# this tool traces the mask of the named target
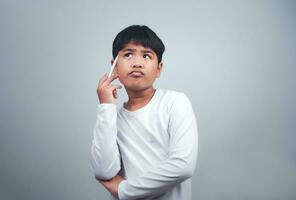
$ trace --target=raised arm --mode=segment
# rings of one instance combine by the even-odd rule
[[[108,180],[112,178],[119,172],[120,168],[120,155],[116,140],[117,136],[117,130],[116,121],[117,117],[116,104],[98,104],[97,109],[97,118],[94,129],[93,134],[93,139],[91,149],[91,167],[97,179]]]
[[[116,122],[117,118],[117,111],[115,101],[117,97],[116,89],[120,89],[120,85],[111,85],[111,82],[119,76],[114,76],[109,77],[105,74],[100,80],[98,85],[97,92],[99,99],[100,103],[97,104],[97,118],[94,129],[93,134],[93,139],[91,149],[91,167],[97,179],[104,180],[108,180],[114,177],[119,171],[121,167],[120,162],[120,155],[119,150],[117,144],[117,126]]]
[[[195,171],[198,149],[198,133],[195,115],[191,103],[185,94],[179,94],[178,95],[172,106],[170,111],[169,130],[170,139],[169,144],[169,157],[156,167],[151,169],[137,178],[122,181],[119,185],[118,194],[120,200],[131,200],[156,196],[164,193],[171,187],[191,177]]]

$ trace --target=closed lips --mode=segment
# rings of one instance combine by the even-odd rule
[[[129,73],[132,74],[144,75],[144,73],[140,71],[133,71]]]

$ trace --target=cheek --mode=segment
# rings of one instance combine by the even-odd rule
[[[118,72],[122,73],[126,72],[129,66],[130,65],[126,62],[121,62],[123,61],[120,62],[117,64],[117,68]]]
[[[158,68],[157,64],[153,63],[149,68],[149,72],[151,75],[155,75],[155,77],[158,73]]]
[[[122,66],[118,68],[117,67],[117,72],[119,76],[119,78],[122,78],[125,74],[126,73],[123,67]]]
[[[126,78],[126,72],[127,74],[126,70],[125,70],[121,67],[120,67],[117,69],[118,79],[122,84]]]

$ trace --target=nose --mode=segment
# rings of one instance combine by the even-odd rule
[[[142,60],[139,58],[135,58],[133,63],[132,64],[132,68],[143,68]]]
[[[142,68],[143,66],[141,63],[137,62],[136,62],[132,64],[132,67],[135,68]]]

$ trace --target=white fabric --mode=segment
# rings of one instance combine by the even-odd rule
[[[184,93],[168,90],[158,88],[149,103],[143,107],[135,111],[128,111],[122,106],[118,111],[115,104],[98,104],[97,111],[98,111],[96,124],[94,130],[94,137],[91,149],[91,167],[95,175],[101,179],[110,179],[118,174],[122,175],[125,180],[120,183],[118,191],[120,200],[146,199],[163,200],[192,200],[191,182],[196,166],[198,147],[198,134],[196,118],[190,101]]]

